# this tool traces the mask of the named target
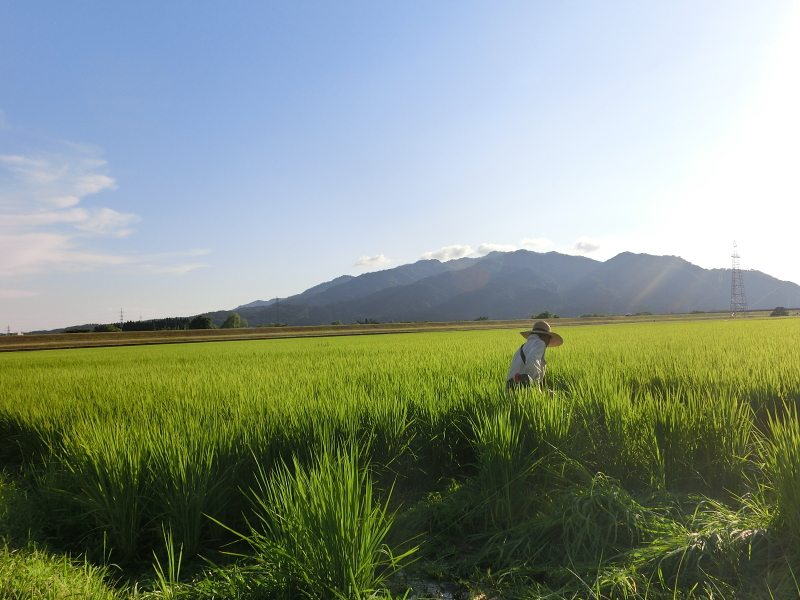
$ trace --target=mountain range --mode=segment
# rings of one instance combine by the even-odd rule
[[[291,325],[317,325],[340,321],[347,323],[372,319],[380,322],[473,320],[478,317],[497,319],[527,318],[546,310],[564,317],[573,317],[588,313],[623,314],[644,311],[659,313],[727,310],[730,304],[731,269],[704,269],[676,256],[659,256],[624,252],[604,262],[581,256],[519,250],[507,253],[495,252],[479,258],[463,258],[449,261],[425,260],[355,277],[345,275],[286,298],[250,302],[234,309],[253,326],[281,322]],[[744,271],[744,280],[750,308],[800,307],[800,286],[757,271]],[[233,311],[206,312],[217,326]]]

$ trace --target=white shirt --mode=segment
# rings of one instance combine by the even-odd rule
[[[521,348],[524,352],[526,360],[524,363],[518,349],[513,356],[507,379],[513,379],[516,374],[528,374],[537,382],[543,381],[547,362],[543,359],[546,346],[545,342],[535,334],[531,334]]]

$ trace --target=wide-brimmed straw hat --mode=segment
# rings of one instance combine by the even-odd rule
[[[537,321],[531,330],[520,332],[523,337],[527,338],[532,334],[544,334],[550,336],[547,347],[555,347],[563,344],[563,339],[559,334],[552,332],[549,324],[545,321]]]

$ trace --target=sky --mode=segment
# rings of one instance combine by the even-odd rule
[[[190,315],[294,293],[344,274],[356,275],[429,258],[443,260],[517,249],[564,252],[604,260],[624,251],[677,255],[706,268],[729,267],[734,239],[744,267],[800,283],[800,262],[794,258],[800,214],[800,2],[680,1],[667,3],[609,2],[410,2],[0,2],[0,328],[19,331],[118,321],[121,308],[126,320]]]

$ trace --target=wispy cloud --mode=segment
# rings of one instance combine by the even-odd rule
[[[488,243],[482,243],[474,253],[478,256],[484,256],[492,252],[512,252],[517,250],[517,247],[513,245],[508,245]]]
[[[192,257],[211,254],[213,250],[209,249],[194,248],[186,251],[180,251],[161,253],[149,254],[140,258],[145,261],[160,261],[166,259]]]
[[[25,298],[35,296],[39,294],[39,292],[25,290],[9,289],[0,289],[0,299],[14,299]]]
[[[124,237],[134,232],[129,226],[142,220],[135,214],[123,214],[108,208],[96,208],[88,210],[81,208],[71,208],[62,210],[43,210],[25,213],[0,214],[0,230],[13,230],[18,232],[23,229],[32,229],[49,225],[70,224],[85,235],[96,237]]]
[[[0,233],[0,255],[4,256],[0,264],[0,276],[11,276],[47,272],[52,270],[73,271],[87,270],[101,266],[118,265],[134,262],[134,258],[101,253],[81,248],[73,237],[57,233],[45,232],[36,233],[13,234],[7,235]]]
[[[145,270],[151,273],[164,274],[184,274],[195,269],[209,267],[210,265],[202,263],[191,263],[172,266],[164,266],[144,264],[140,266]]]
[[[584,255],[590,254],[599,251],[603,246],[602,240],[583,236],[574,242],[568,251],[570,253]]]
[[[554,246],[554,243],[546,237],[541,238],[523,238],[520,243],[520,247],[533,250],[538,250]]]
[[[468,245],[452,245],[450,246],[443,247],[435,251],[423,253],[420,258],[424,260],[429,260],[433,259],[445,262],[451,260],[465,257],[471,255],[473,252],[472,248]]]
[[[92,235],[102,236],[126,237],[135,231],[129,226],[142,220],[136,214],[123,214],[108,208],[102,208],[92,211],[85,220],[76,225],[76,229],[86,232]]]
[[[4,277],[54,272],[90,270],[105,266],[128,264],[151,273],[185,273],[208,265],[193,262],[185,263],[175,259],[208,254],[211,250],[201,249],[155,255],[121,255],[90,247],[92,238],[123,238],[135,233],[133,226],[142,220],[137,214],[121,212],[102,206],[77,206],[88,197],[118,188],[116,181],[108,172],[107,164],[98,148],[61,142],[57,152],[0,153],[0,275]],[[0,128],[7,127],[4,114],[0,110]]]
[[[116,181],[104,172],[107,163],[99,158],[97,149],[71,147],[72,152],[29,156],[8,154],[0,155],[0,163],[12,175],[11,182],[3,191],[4,202],[12,201],[30,210],[32,203],[57,208],[66,208],[78,204],[83,197],[109,189],[117,189]]]
[[[379,255],[369,256],[365,255],[360,257],[354,264],[354,267],[369,268],[386,265],[393,262],[383,254],[377,254]]]

